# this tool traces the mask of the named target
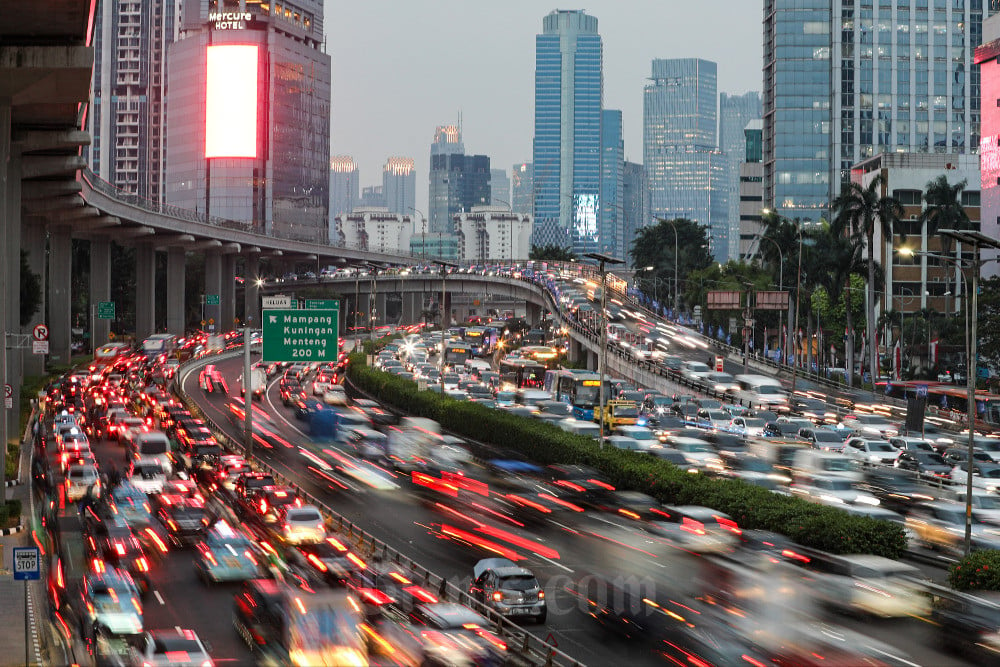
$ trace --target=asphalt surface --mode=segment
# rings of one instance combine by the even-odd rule
[[[615,516],[585,516],[560,525],[555,523],[529,529],[502,525],[503,530],[515,537],[501,541],[523,558],[521,563],[533,570],[546,591],[550,614],[544,627],[529,626],[537,635],[549,638],[562,651],[588,665],[654,664],[662,661],[647,648],[613,639],[596,628],[583,610],[580,599],[571,591],[574,583],[592,573],[609,574],[625,573],[648,579],[660,590],[690,592],[697,584],[701,567],[698,559],[665,547]],[[271,384],[262,403],[270,421],[263,426],[277,436],[269,447],[258,444],[255,454],[352,522],[429,569],[459,585],[467,585],[474,562],[487,555],[482,550],[442,538],[439,525],[459,521],[453,511],[422,500],[405,480],[397,480],[397,488],[376,488],[336,470],[321,477],[314,461],[302,455],[300,447],[310,441],[303,424],[279,399],[276,382]],[[919,665],[957,665],[968,664],[940,651],[931,625],[923,619],[875,620],[833,614],[828,620],[888,645],[889,653]],[[165,584],[176,585],[178,597],[172,589],[161,610],[170,619],[183,618],[181,601],[200,588],[190,569],[164,568]],[[195,372],[185,379],[185,391],[196,400],[208,416],[234,437],[240,432],[231,425],[225,397],[200,391]],[[229,640],[236,642],[228,621],[228,596],[224,613],[205,611],[207,626],[203,635],[216,647],[237,654],[238,644],[229,649]],[[228,379],[239,375],[242,361],[234,358],[215,364]],[[491,527],[499,526],[480,510],[472,520]],[[451,508],[469,517],[469,507],[455,506]],[[209,602],[204,607],[222,611]]]

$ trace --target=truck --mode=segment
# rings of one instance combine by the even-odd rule
[[[624,400],[609,400],[604,407],[604,413],[602,414],[599,406],[596,406],[594,414],[594,420],[599,423],[603,420],[606,429],[613,429],[619,426],[636,424],[638,416],[638,406],[634,401]]]
[[[260,366],[253,366],[250,370],[251,385],[251,390],[255,399],[261,398],[266,388],[267,380],[266,370]],[[243,396],[245,392],[243,374],[240,374],[239,381],[241,386],[240,395]]]

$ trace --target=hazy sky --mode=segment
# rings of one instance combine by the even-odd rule
[[[492,166],[509,171],[514,163],[531,160],[534,114],[534,44],[544,16],[554,9],[581,9],[598,18],[604,56],[604,108],[623,110],[625,154],[630,161],[642,162],[642,92],[654,58],[698,57],[718,62],[718,92],[741,93],[762,88],[762,0],[590,0],[581,6],[525,0],[325,0],[325,29],[332,62],[332,155],[352,155],[359,165],[361,186],[381,184],[381,167],[390,154],[415,158],[417,173],[416,207],[426,214],[430,146],[436,126],[455,123],[461,111],[466,154],[488,154]]]

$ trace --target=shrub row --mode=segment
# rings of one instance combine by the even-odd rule
[[[973,552],[950,568],[948,580],[950,585],[957,590],[967,591],[1000,590],[1000,550],[983,550]]]
[[[0,525],[6,525],[9,519],[14,518],[20,519],[22,507],[20,499],[10,499],[5,504],[0,502]]]
[[[838,554],[869,553],[897,559],[907,547],[902,527],[890,522],[852,516],[836,508],[809,503],[798,498],[780,495],[738,480],[725,480],[690,474],[656,457],[609,447],[601,448],[592,438],[568,433],[551,424],[519,417],[474,403],[454,400],[431,391],[420,391],[415,383],[368,367],[362,354],[350,356],[347,375],[357,387],[404,412],[437,420],[445,430],[522,455],[539,464],[583,464],[599,470],[618,488],[645,492],[663,503],[705,505],[728,514],[746,529],[765,529],[783,534],[800,544]]]

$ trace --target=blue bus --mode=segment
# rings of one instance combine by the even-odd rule
[[[471,327],[465,329],[462,337],[464,341],[470,345],[472,351],[472,355],[478,357],[487,357],[492,356],[496,348],[498,337],[497,331],[495,327]]]
[[[591,371],[583,370],[565,370],[547,371],[545,379],[545,389],[551,392],[555,399],[568,403],[572,406],[573,416],[577,419],[590,421],[594,419],[595,408],[600,404],[600,390],[601,384],[600,375]],[[611,396],[609,379],[605,378],[604,385],[605,400],[610,400]]]

